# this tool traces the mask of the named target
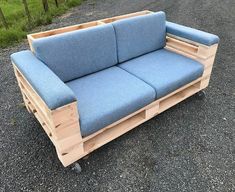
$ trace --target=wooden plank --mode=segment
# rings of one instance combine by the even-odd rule
[[[73,105],[69,105],[64,107],[64,110],[56,110],[58,109],[53,110],[52,115],[52,119],[54,123],[54,125],[57,129],[58,128],[64,124],[64,123],[69,122],[73,122],[78,120],[77,107],[77,103],[76,101]]]
[[[150,119],[155,116],[159,113],[159,102],[154,102],[154,105],[148,108],[147,107],[144,114],[144,118],[147,119],[145,120]]]
[[[208,59],[208,58],[213,56],[215,55],[217,50],[218,44],[215,44],[211,46],[200,45],[198,49],[198,57],[200,57],[204,59]]]
[[[34,39],[31,35],[27,35],[27,39],[30,47],[30,49],[33,53],[34,51],[32,44],[32,43]]]
[[[205,89],[209,84],[210,79],[210,75],[206,76],[203,80],[202,82],[201,80],[200,89]]]
[[[78,144],[82,140],[81,133],[80,135],[79,119],[77,111],[77,102],[72,103],[56,109],[51,111],[37,93],[32,87],[23,75],[15,65],[16,64],[12,63],[14,68],[16,77],[21,91],[25,97],[26,104],[33,113],[40,123],[52,141],[56,148],[58,153],[59,151],[62,155],[63,152],[74,145],[74,142],[71,142],[69,147],[69,144],[63,145],[67,138],[70,138],[76,134],[77,142]]]
[[[28,93],[32,95],[33,95],[34,98],[36,103],[38,103],[38,104],[45,115],[49,115],[49,112],[50,110],[46,104],[36,92],[34,89],[26,79],[14,63],[12,63],[14,68],[15,70],[16,68],[16,77],[18,78],[19,82],[21,82],[27,90]]]
[[[64,167],[68,166],[73,163],[80,159],[81,158],[85,156],[83,143],[79,143],[78,145],[74,146],[74,148],[70,151],[72,152],[66,153],[62,153],[61,155],[61,153],[57,151],[57,154],[59,159],[63,165]]]
[[[215,55],[211,57],[209,57],[209,58],[204,60],[200,59],[197,59],[197,61],[198,61],[204,65],[204,69],[206,69],[210,67],[213,67],[213,64],[215,59]]]
[[[70,26],[65,27],[51,30],[46,31],[42,32],[41,32],[36,33],[32,34],[27,35],[29,36],[33,39],[42,38],[42,37],[46,37],[59,34],[73,31],[83,29],[92,27],[102,24],[101,22],[93,21],[91,22],[89,22],[81,24]]]
[[[179,92],[178,92],[167,98],[161,101],[160,100],[159,107],[159,113],[160,113],[166,110],[182,101],[196,93],[200,91],[200,82],[199,82],[197,83],[196,83]]]
[[[177,49],[190,54],[197,54],[199,47],[198,45],[194,45],[183,41],[181,40],[180,40],[167,36],[166,38],[167,46],[169,46],[173,48]]]
[[[172,36],[166,36],[166,42],[167,48],[171,48],[173,50],[179,51],[177,52],[181,54],[185,53],[192,56],[194,58],[192,59],[198,58],[204,60],[208,59],[210,57],[215,55],[217,48],[218,45],[216,44],[211,46],[207,46],[197,43],[188,42],[188,41],[178,37],[170,35]]]
[[[29,106],[30,102],[26,96],[22,91],[22,87],[18,78],[16,69],[14,67],[14,71],[17,81],[19,87],[22,95],[25,106],[27,109],[30,114],[31,112],[30,107]]]
[[[80,24],[76,25],[70,26],[65,27],[51,30],[41,32],[30,34],[27,36],[29,41],[30,46],[31,44],[34,39],[51,36],[54,35],[73,31],[87,28],[108,23],[111,21],[118,20],[131,17],[152,13],[151,11],[145,10],[146,11],[142,11],[134,13],[126,14],[127,15],[116,16],[114,17],[101,20],[94,21]],[[107,22],[108,20],[109,22]]]
[[[40,38],[51,36],[64,33],[87,28],[94,27],[99,25],[103,25],[114,21],[131,17],[143,15],[152,13],[151,11],[145,10],[143,11],[137,12],[119,16],[111,17],[113,18],[108,18],[100,20],[89,22],[71,26],[64,27],[56,29],[40,32],[27,35],[27,37],[29,44],[30,48],[34,53],[34,50],[32,44],[33,40]]]
[[[132,17],[144,15],[149,14],[154,12],[148,10],[144,10],[144,11],[137,12],[123,15],[117,16],[112,17],[100,20],[101,21],[105,23],[109,23],[119,20],[127,18],[131,18]]]
[[[198,58],[194,55],[190,54],[183,51],[170,46],[169,47],[167,43],[166,46],[164,48],[168,50],[176,53],[184,56],[195,60]]]

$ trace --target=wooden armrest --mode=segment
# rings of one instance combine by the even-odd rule
[[[166,44],[165,49],[172,51],[177,53],[195,60],[199,62],[204,65],[204,71],[202,77],[204,79],[201,84],[201,88],[203,89],[207,87],[209,83],[210,78],[215,57],[218,45],[219,44],[215,44],[210,46],[203,45],[193,41],[176,36],[169,34],[167,34],[166,39]]]
[[[205,60],[209,58],[210,57],[215,56],[218,45],[219,44],[213,44],[215,45],[208,46],[191,41],[187,39],[182,38],[174,35],[168,34],[167,33],[166,40],[166,48],[178,53],[197,60],[198,59]]]
[[[79,118],[77,108],[77,100],[71,103],[55,109],[51,110],[33,88],[24,76],[17,67],[17,66],[13,64],[15,75],[23,97],[25,105],[29,112],[34,114],[46,133],[53,143],[56,148],[57,154],[62,157],[66,155],[71,149],[73,147],[80,144],[82,140],[82,137],[80,131]]]

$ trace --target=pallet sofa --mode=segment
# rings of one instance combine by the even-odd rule
[[[53,30],[28,35],[31,51],[27,50],[12,54],[11,58],[18,84],[22,93],[25,105],[29,112],[34,114],[53,143],[59,158],[64,166],[68,166],[105,144],[127,132],[185,99],[206,88],[209,82],[218,44],[219,38],[215,35],[166,21],[164,12],[141,11],[139,12]]]

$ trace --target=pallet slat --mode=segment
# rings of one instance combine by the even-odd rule
[[[118,16],[95,21],[84,23],[76,25],[70,26],[65,27],[51,30],[35,33],[27,35],[27,37],[30,47],[30,49],[34,52],[32,44],[33,40],[40,38],[47,37],[55,35],[73,31],[77,30],[86,29],[84,28],[94,27],[99,25],[103,25],[114,21],[126,18],[152,13],[151,11],[145,10],[146,11],[142,11],[134,13]]]

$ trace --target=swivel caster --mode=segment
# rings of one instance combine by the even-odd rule
[[[206,94],[204,90],[202,90],[197,93],[197,98],[201,100],[203,100],[206,96]]]
[[[72,170],[76,173],[81,173],[82,170],[80,164],[78,163],[74,163],[73,168],[72,166]]]

